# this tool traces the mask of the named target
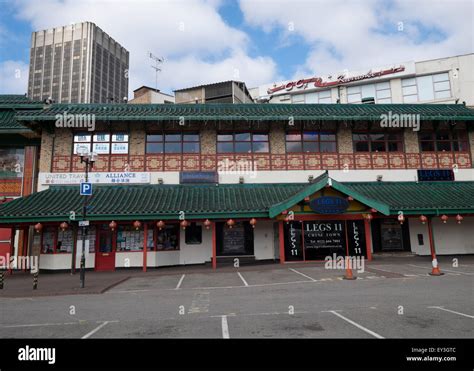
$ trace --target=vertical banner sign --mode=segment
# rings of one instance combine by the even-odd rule
[[[366,240],[364,224],[364,220],[353,220],[351,221],[347,221],[348,233],[348,240],[349,256],[363,256],[367,258]]]
[[[284,225],[285,239],[285,261],[303,261],[302,233],[302,223],[298,222],[291,222]]]
[[[312,221],[304,223],[304,237],[305,259],[308,260],[323,260],[327,256],[332,256],[334,253],[341,256],[344,256],[346,251],[345,222],[343,221]]]

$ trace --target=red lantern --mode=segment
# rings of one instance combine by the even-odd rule
[[[456,220],[458,224],[462,224],[461,223],[464,218],[460,215],[459,214],[456,216]]]
[[[162,230],[165,226],[165,224],[161,219],[158,223],[157,221],[157,226],[159,230]]]
[[[185,220],[183,220],[180,224],[183,230],[185,230],[189,223]]]
[[[377,210],[375,208],[371,208],[370,212],[371,211],[373,213],[377,213]]]
[[[447,215],[443,215],[442,214],[441,219],[445,225],[447,223],[448,217]]]
[[[420,219],[420,222],[424,225],[427,221],[427,217],[423,215],[421,215],[419,219]]]
[[[305,202],[309,202],[310,200],[310,198],[309,197],[305,197],[304,200]]]
[[[352,196],[348,196],[347,199],[349,201],[353,201],[354,200]]]
[[[373,215],[372,214],[368,214],[367,213],[366,218],[369,222],[373,219]]]
[[[400,224],[404,224],[403,223],[405,220],[405,218],[403,214],[399,214],[398,217],[398,222],[399,220]]]
[[[257,223],[257,220],[254,218],[253,217],[250,221],[250,226],[251,224],[252,228],[256,228],[255,227]]]
[[[207,219],[204,221],[204,225],[207,230],[209,230],[211,225],[211,221],[210,223],[209,219]]]
[[[68,227],[68,223],[66,222],[62,222],[60,225],[60,229],[64,232]]]
[[[118,224],[114,221],[111,221],[109,225],[109,228],[113,231],[116,229],[117,225]]]
[[[34,227],[35,231],[39,233],[39,231],[40,233],[43,227],[41,223],[37,223]]]
[[[287,209],[286,211],[285,209],[284,212],[283,210],[281,214],[283,215],[287,215],[288,213]]]
[[[229,228],[233,228],[234,224],[235,226],[235,221],[233,219],[229,219],[227,222],[227,224]]]
[[[133,227],[136,229],[134,230],[139,230],[141,226],[141,222],[137,220],[138,221],[134,221],[133,223]]]

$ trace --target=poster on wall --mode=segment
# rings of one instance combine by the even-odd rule
[[[236,223],[233,228],[223,228],[223,244],[222,253],[227,255],[238,254],[245,254],[245,231],[243,223]]]
[[[334,253],[338,255],[344,256],[346,249],[345,222],[343,221],[316,221],[304,222],[303,227],[305,256],[305,260],[323,260],[327,256],[332,256]]]
[[[364,221],[362,220],[354,220],[350,221],[347,221],[348,233],[348,240],[349,256],[364,256],[366,259],[367,257],[366,241]]]
[[[285,235],[285,261],[301,261],[305,258],[303,257],[302,236],[302,223],[298,222],[291,222],[285,225],[284,233]]]

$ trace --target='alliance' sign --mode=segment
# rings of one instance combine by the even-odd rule
[[[96,184],[146,184],[150,183],[150,172],[93,172],[89,174],[89,182]],[[85,180],[85,173],[40,173],[39,178],[41,185],[64,185],[79,184]]]

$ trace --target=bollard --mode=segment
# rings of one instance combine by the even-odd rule
[[[33,275],[33,289],[36,290],[38,285],[38,272],[35,272]]]
[[[4,271],[2,271],[4,270],[0,271],[0,289],[3,289],[4,287]]]

